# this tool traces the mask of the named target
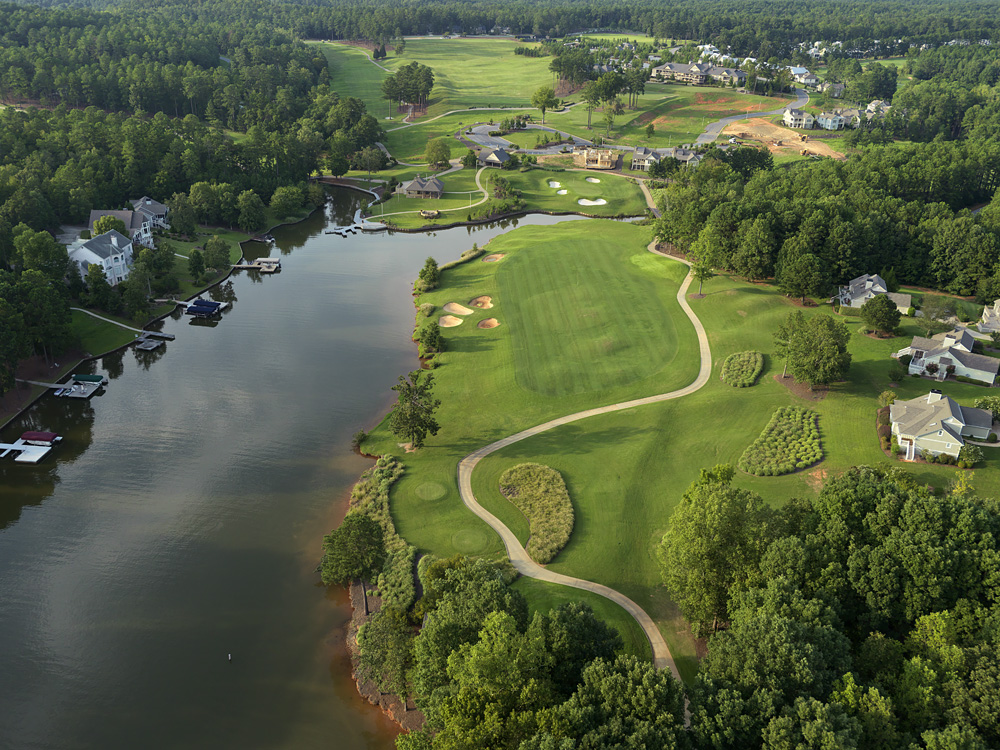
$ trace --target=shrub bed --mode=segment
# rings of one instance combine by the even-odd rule
[[[779,476],[815,464],[824,457],[818,427],[818,414],[802,407],[779,407],[761,434],[744,453],[738,463],[740,469],[748,473],[759,476]]]
[[[570,539],[574,521],[574,512],[564,480],[558,471],[540,464],[526,463],[509,468],[500,478],[500,492],[525,515],[529,523],[529,538],[526,551],[537,562],[543,564],[551,561]]]
[[[734,387],[740,388],[753,386],[763,369],[764,360],[761,352],[751,350],[736,353],[727,357],[723,364],[721,374],[722,380]]]
[[[365,471],[351,493],[350,508],[363,513],[376,520],[383,527],[386,553],[386,560],[382,571],[375,582],[384,605],[396,607],[404,611],[412,606],[416,593],[413,574],[416,548],[405,541],[396,531],[389,509],[389,494],[392,484],[404,473],[404,467],[397,459],[389,455],[384,455],[378,459],[374,467]]]

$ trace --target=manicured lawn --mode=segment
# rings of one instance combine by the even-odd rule
[[[188,258],[194,248],[201,248],[208,239],[214,234],[220,236],[230,244],[230,263],[236,263],[243,256],[239,243],[250,239],[249,235],[235,230],[211,229],[202,227],[194,241],[184,241],[172,239],[166,239],[174,253]]]
[[[371,215],[376,218],[384,215],[431,210],[445,211],[469,207],[470,201],[474,204],[483,198],[483,192],[477,189],[475,183],[476,169],[462,169],[440,177],[445,189],[443,197],[439,199],[409,198],[396,194],[384,203],[370,208]],[[398,226],[416,227],[435,222],[421,218],[418,213],[405,214],[392,216],[392,221]],[[465,219],[465,215],[460,210],[450,213],[446,213],[436,221],[443,224]]]
[[[628,215],[635,216],[645,214],[646,203],[640,188],[632,179],[600,172],[568,171],[560,172],[538,169],[523,172],[515,171],[503,173],[515,188],[520,190],[529,207],[549,211],[578,211],[593,215],[608,216]],[[594,206],[578,204],[579,199],[590,200],[606,200],[607,204]],[[559,182],[559,187],[550,187],[549,182]],[[560,189],[568,190],[564,196],[557,193]],[[588,179],[601,181],[597,183],[588,182]],[[483,175],[484,185],[487,178]]]
[[[406,127],[395,126],[395,130],[389,130],[383,142],[395,158],[399,161],[418,164],[426,164],[425,153],[429,141],[441,137],[448,137],[452,158],[461,157],[469,148],[451,137],[457,132],[474,124],[488,122],[495,113],[485,112],[463,112]]]
[[[331,76],[331,89],[343,97],[351,96],[359,98],[365,103],[367,111],[382,123],[384,127],[391,124],[384,119],[390,114],[395,121],[400,121],[406,116],[406,110],[398,113],[389,104],[382,96],[382,82],[389,74],[370,61],[362,49],[346,45],[321,42],[310,42],[318,48],[327,59]],[[384,62],[385,67],[390,67]]]
[[[133,341],[137,334],[115,325],[97,319],[77,310],[71,310],[73,333],[80,338],[82,349],[94,355],[101,354]],[[98,314],[110,317],[104,313],[97,311]],[[133,328],[140,327],[132,323]]]

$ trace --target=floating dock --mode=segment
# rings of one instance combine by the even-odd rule
[[[32,445],[20,439],[11,444],[0,443],[0,458],[4,458],[13,451],[19,454],[14,458],[15,462],[36,464],[53,449],[49,446]]]
[[[19,381],[29,384],[46,388],[53,390],[53,395],[60,397],[81,398],[86,399],[91,397],[105,385],[109,382],[105,376],[74,374],[68,383],[50,383],[27,380]]]
[[[188,303],[183,303],[185,308],[185,314],[200,318],[207,318],[220,314],[232,305],[228,302],[222,303],[198,298]]]
[[[136,339],[135,346],[136,349],[144,351],[152,351],[164,345],[166,343],[161,339],[156,339],[145,336],[141,336]]]
[[[252,262],[236,264],[233,267],[234,270],[257,270],[263,273],[274,273],[281,270],[281,262],[279,258],[258,258]]]

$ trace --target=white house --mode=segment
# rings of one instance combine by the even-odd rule
[[[1000,368],[1000,359],[973,353],[973,345],[975,340],[967,330],[957,329],[953,331],[938,334],[930,338],[915,336],[910,345],[898,351],[896,357],[911,356],[908,370],[911,375],[927,374],[943,381],[949,374],[969,378],[989,384],[993,383]]]
[[[958,456],[966,437],[984,441],[989,435],[992,425],[992,412],[985,410],[961,406],[951,398],[943,395],[939,390],[931,390],[929,394],[907,401],[898,401],[890,406],[891,429],[904,453],[906,460],[912,460],[921,454]]]
[[[991,333],[995,331],[1000,331],[1000,299],[996,299],[992,306],[985,306],[982,317],[978,327],[981,332],[987,333]]]
[[[661,159],[661,155],[657,152],[646,147],[638,146],[633,152],[631,167],[632,170],[648,171],[654,163],[658,163]]]
[[[90,265],[95,264],[102,267],[108,282],[113,286],[127,279],[133,259],[133,242],[116,230],[112,230],[72,247],[69,251],[70,262],[78,264],[82,276],[86,277]]]
[[[149,214],[140,211],[126,210],[111,211],[103,210],[92,210],[89,219],[89,228],[93,234],[94,226],[97,220],[105,216],[111,216],[120,220],[126,226],[126,231],[133,243],[152,249],[155,245],[153,234],[153,221]]]
[[[167,206],[146,196],[142,196],[141,198],[132,200],[133,210],[142,214],[147,217],[154,228],[161,228],[166,229],[170,227],[167,218],[169,210]]]
[[[886,282],[878,275],[867,274],[851,280],[848,284],[839,288],[837,297],[841,305],[856,308],[862,307],[865,302],[878,295],[887,294],[901,313],[905,314],[911,305],[911,295],[888,292]]]
[[[845,124],[844,117],[839,113],[834,111],[832,112],[823,112],[816,117],[816,124],[821,128],[827,130],[842,130]]]
[[[783,114],[782,120],[785,125],[791,128],[803,128],[808,129],[813,127],[814,121],[813,115],[805,111],[793,108],[786,108]]]

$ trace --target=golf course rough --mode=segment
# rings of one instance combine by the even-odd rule
[[[523,463],[508,469],[500,478],[500,492],[517,507],[528,519],[530,536],[526,550],[533,560],[541,564],[549,563],[569,540],[573,530],[574,514],[568,490],[560,473],[550,467],[535,463]]]
[[[763,353],[756,351],[750,350],[735,353],[726,358],[722,366],[721,377],[723,381],[734,387],[740,388],[753,386],[756,382],[763,369],[764,363]]]
[[[807,467],[822,460],[823,454],[818,425],[818,415],[814,411],[800,407],[786,406],[776,411],[762,433],[744,453],[739,462],[739,469],[758,476],[777,476]]]

